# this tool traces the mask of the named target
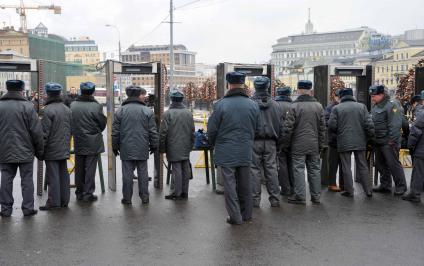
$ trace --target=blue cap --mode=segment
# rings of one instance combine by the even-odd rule
[[[45,92],[48,94],[60,94],[63,88],[62,87],[60,84],[52,82],[50,82],[45,85]]]
[[[342,89],[336,89],[335,94],[335,96],[340,97],[341,97],[340,94],[340,93]]]
[[[178,90],[171,90],[169,94],[170,98],[174,99],[175,98],[184,98],[184,94]]]
[[[86,94],[90,95],[94,93],[95,89],[95,87],[96,87],[94,83],[90,82],[83,82],[80,84],[80,88],[81,94]]]
[[[298,89],[300,89],[311,90],[312,88],[312,82],[308,80],[302,80],[298,81]]]
[[[374,95],[383,94],[385,92],[385,88],[384,85],[374,85],[369,88],[369,93],[370,95]]]
[[[22,80],[7,80],[6,83],[6,87],[8,91],[20,91],[24,90],[25,84]]]
[[[342,98],[345,96],[353,96],[353,89],[351,88],[342,88],[344,89],[340,89],[339,92],[339,97]]]
[[[141,93],[141,87],[130,85],[132,86],[128,86],[125,90],[128,97],[139,97]]]
[[[269,89],[270,85],[270,79],[267,77],[262,76],[260,77],[259,77],[254,80],[254,84],[255,90],[262,91]]]
[[[282,96],[291,96],[292,92],[292,89],[289,87],[280,87],[276,89],[276,91],[277,95]]]
[[[229,84],[244,84],[245,82],[246,75],[244,73],[240,72],[230,72],[226,74],[226,79]]]

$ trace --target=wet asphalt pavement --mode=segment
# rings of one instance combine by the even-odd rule
[[[134,187],[133,205],[128,207],[121,205],[121,183],[118,177],[118,191],[101,194],[99,182],[97,177],[98,201],[92,204],[76,202],[73,188],[69,208],[50,212],[40,212],[36,217],[24,218],[21,213],[20,178],[15,179],[15,201],[13,217],[0,219],[0,265],[424,265],[424,204],[415,205],[390,195],[374,195],[374,199],[366,199],[361,189],[357,187],[355,198],[350,199],[323,189],[322,204],[317,206],[310,203],[306,206],[291,205],[283,202],[281,208],[270,208],[264,187],[261,208],[254,209],[254,222],[240,226],[230,226],[225,222],[226,214],[223,197],[212,192],[212,186],[206,185],[203,169],[195,169],[195,177],[190,184],[190,195],[187,201],[168,201],[164,199],[168,187],[162,191],[154,189],[150,182],[150,205],[142,205],[138,197],[137,186]],[[46,192],[42,198],[36,196],[36,207],[43,205],[46,199]],[[103,155],[106,183],[106,157]],[[193,153],[194,164],[199,153]],[[406,172],[409,180],[410,168]],[[150,164],[149,173],[153,170]]]

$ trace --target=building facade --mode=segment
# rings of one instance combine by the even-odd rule
[[[183,87],[190,82],[199,83],[196,74],[196,61],[195,59],[196,53],[188,50],[184,45],[174,45],[174,83],[176,87]],[[146,45],[144,46],[132,46],[122,53],[122,61],[128,63],[136,63],[157,62],[159,61],[166,65],[169,74],[170,56],[169,45]],[[154,76],[144,75],[131,75],[132,84],[145,87],[152,88],[154,87]]]
[[[424,41],[422,41],[421,45],[416,45],[398,48],[392,49],[394,50],[384,55],[382,59],[374,62],[374,73],[375,77],[374,79],[376,83],[384,85],[390,89],[396,88],[401,77],[408,73],[409,69],[414,68],[418,61],[424,58]]]
[[[65,58],[66,62],[79,63],[79,64],[88,65],[94,66],[100,62],[100,55],[98,47],[94,40],[92,40],[88,37],[81,37],[79,38],[72,38],[65,42]]]
[[[65,43],[66,39],[60,36],[52,34],[46,34],[45,26],[40,23],[39,27],[26,33],[14,30],[14,28],[3,28],[0,32],[0,52],[16,53],[16,55],[34,59],[44,60],[44,80],[47,82],[56,82],[66,86],[66,76],[72,75],[74,76],[83,74],[83,66],[80,64],[69,63],[65,62]],[[33,75],[29,87],[36,89],[38,85],[36,76]]]

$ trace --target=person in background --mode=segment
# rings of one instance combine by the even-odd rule
[[[147,161],[149,158],[149,150],[152,155],[156,150],[158,146],[158,135],[153,111],[147,107],[145,103],[140,96],[142,89],[136,86],[130,86],[126,88],[127,99],[123,102],[121,107],[116,111],[113,123],[112,132],[112,146],[115,156],[119,155],[122,162],[122,177],[123,181],[122,192],[123,196],[121,203],[125,205],[131,205],[132,203],[134,170],[137,169],[138,180],[139,196],[143,204],[149,204],[148,177],[148,166]]]
[[[69,107],[72,103],[73,102],[77,99],[78,95],[77,90],[75,87],[71,87],[69,93],[66,95],[65,100],[65,105]]]
[[[32,216],[38,213],[34,208],[34,197],[33,168],[34,155],[41,161],[43,158],[44,149],[43,140],[43,132],[40,121],[32,103],[26,100],[23,96],[25,84],[22,80],[9,80],[6,82],[7,92],[0,100],[0,141],[1,150],[0,155],[1,183],[0,190],[0,201],[1,207],[0,216],[9,218],[12,214],[14,201],[13,194],[13,181],[16,175],[18,168],[21,178],[22,199],[22,204],[21,208],[24,216]]]
[[[335,106],[337,106],[340,102],[340,88],[335,93],[333,101],[328,104],[324,111],[326,124],[327,128],[328,159],[328,176],[329,174],[328,183],[328,190],[334,192],[340,192],[344,189],[343,182],[343,176],[342,171],[341,162],[337,148],[337,134],[330,130],[328,124],[329,119],[332,112]],[[339,186],[337,186],[337,170],[339,173]]]
[[[82,200],[86,202],[92,202],[97,200],[97,196],[94,194],[95,190],[95,179],[98,157],[105,151],[102,133],[106,127],[107,119],[103,113],[103,108],[95,99],[93,95],[95,91],[95,84],[91,82],[83,82],[80,86],[80,91],[81,95],[71,104],[72,117],[71,132],[74,138],[75,162],[75,180],[76,188],[75,193],[78,200]]]
[[[246,76],[243,72],[230,72],[226,74],[226,79],[228,83],[228,90],[224,98],[216,102],[213,109],[214,110],[208,120],[208,133],[210,145],[214,147],[215,151],[215,163],[219,168],[223,177],[225,202],[226,208],[228,213],[227,222],[232,225],[238,225],[252,220],[252,193],[250,171],[250,167],[252,160],[252,149],[256,132],[258,128],[260,119],[260,113],[258,105],[249,99],[244,85]]]
[[[44,159],[46,166],[46,176],[48,179],[48,199],[44,206],[40,206],[40,211],[47,211],[68,206],[70,195],[70,179],[67,166],[67,160],[70,156],[71,122],[72,119],[71,110],[65,105],[61,96],[62,86],[56,83],[47,83],[45,87],[47,98],[41,122],[44,134]]]
[[[169,194],[165,196],[165,199],[173,200],[188,199],[189,179],[191,175],[190,157],[190,153],[193,148],[195,128],[194,121],[191,111],[186,108],[183,103],[184,95],[182,92],[175,90],[170,92],[171,104],[168,110],[164,113],[160,128],[160,152],[165,153],[172,172],[173,185]]]
[[[294,189],[293,172],[291,158],[290,154],[290,150],[282,150],[278,154],[278,176],[279,182],[281,189],[280,194],[288,197],[294,195]],[[280,107],[280,111],[282,114],[283,124],[286,119],[288,113],[290,109],[292,102],[291,95],[293,90],[289,87],[281,87],[276,89],[277,97],[276,95],[275,100]]]
[[[311,197],[312,204],[320,204],[321,186],[320,169],[320,155],[325,143],[325,133],[326,129],[323,106],[312,96],[312,82],[308,80],[302,80],[298,82],[298,91],[300,95],[292,104],[290,110],[284,123],[282,145],[282,149],[290,149],[292,158],[294,181],[294,195],[288,198],[288,203],[306,205],[306,199],[305,170],[305,164],[307,169],[307,176]]]

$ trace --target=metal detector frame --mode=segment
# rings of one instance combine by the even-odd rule
[[[314,67],[314,95],[321,104],[325,107],[327,106],[330,100],[331,86],[331,76],[353,76],[357,78],[356,87],[356,94],[355,96],[358,102],[365,104],[370,111],[371,107],[371,99],[368,92],[370,87],[374,82],[373,69],[373,65],[359,66],[351,66],[329,65],[322,65]],[[321,181],[321,185],[328,185],[328,175],[329,171],[328,166],[328,149],[326,149],[322,154]],[[370,170],[369,173],[369,177],[372,181],[373,177],[372,168],[374,157],[371,153],[369,157],[368,165]]]
[[[44,64],[43,60],[28,59],[24,61],[14,60],[0,60],[0,72],[34,73],[38,81],[38,87],[37,91],[39,96],[39,107],[38,105],[39,115],[44,105],[43,101],[45,80],[44,79]],[[37,160],[37,195],[42,197],[43,191],[43,161]],[[33,78],[31,75],[31,79]]]
[[[116,191],[116,157],[113,152],[112,147],[112,127],[115,109],[114,92],[114,74],[123,75],[129,74],[144,75],[155,75],[155,102],[154,109],[157,128],[159,128],[162,115],[164,111],[165,96],[164,93],[166,70],[165,65],[160,62],[156,62],[139,64],[129,64],[111,60],[107,60],[105,64],[106,77],[107,101],[107,138],[108,172],[108,185],[110,190]],[[154,155],[155,174],[154,179],[154,186],[159,189],[163,189],[163,154],[159,154],[159,148]]]
[[[248,76],[265,76],[271,79],[271,84],[269,92],[275,97],[275,84],[274,65],[268,64],[251,64],[231,63],[225,62],[217,65],[217,99],[224,97],[227,90],[227,82],[225,77],[228,72],[237,71],[245,73]]]
[[[328,105],[330,98],[331,76],[348,76],[357,78],[356,88],[356,95],[357,101],[362,103],[366,105],[369,110],[371,106],[371,100],[369,96],[368,91],[369,87],[374,83],[373,70],[372,65],[360,66],[351,66],[329,65],[322,65],[314,67],[314,95],[318,100],[324,107]]]

